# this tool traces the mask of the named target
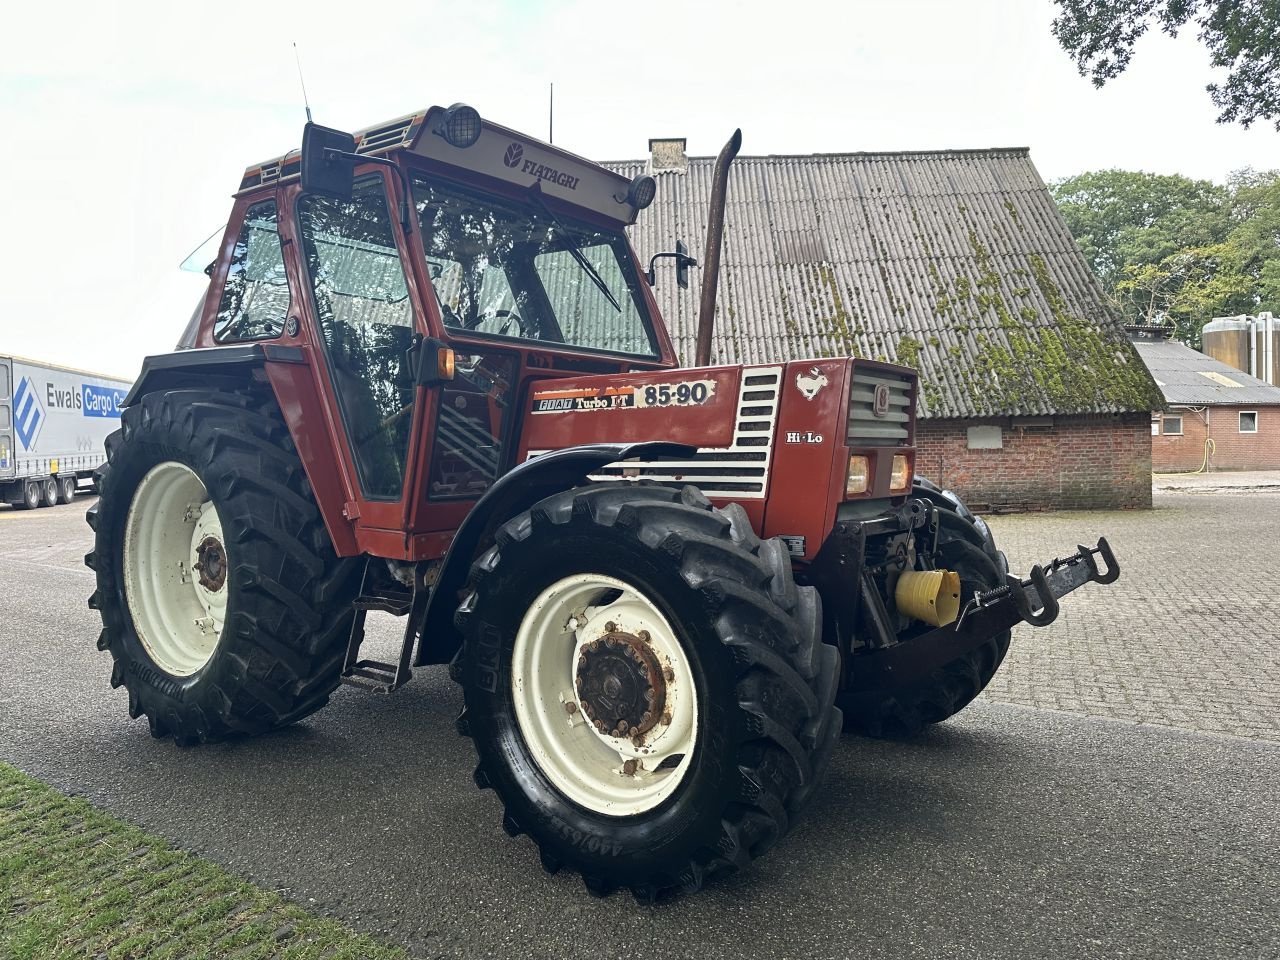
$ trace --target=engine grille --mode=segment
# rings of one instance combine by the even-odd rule
[[[912,395],[912,382],[899,377],[855,366],[851,383],[847,440],[849,446],[892,446],[909,442]],[[875,401],[877,390],[882,386],[888,390],[887,411],[879,417],[875,412]]]
[[[782,367],[746,368],[742,377],[733,442],[728,447],[702,448],[690,460],[637,461],[609,464],[590,478],[595,480],[646,479],[667,483],[688,483],[696,486],[709,496],[722,496],[737,499],[764,499],[777,416]]]

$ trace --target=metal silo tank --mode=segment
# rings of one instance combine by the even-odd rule
[[[1270,384],[1280,384],[1280,319],[1269,312],[1262,312],[1254,319],[1255,329],[1255,354],[1257,371],[1254,375]]]
[[[1251,356],[1252,318],[1243,315],[1235,317],[1216,318],[1205,324],[1202,330],[1202,351],[1207,355],[1245,373],[1251,373]]]

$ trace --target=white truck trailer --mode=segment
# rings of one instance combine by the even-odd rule
[[[104,439],[119,427],[121,407],[131,385],[129,381],[14,356],[0,355],[0,501],[25,509],[71,502],[81,481],[92,483],[94,470],[105,461]]]

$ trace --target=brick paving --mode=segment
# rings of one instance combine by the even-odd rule
[[[991,700],[1094,716],[1280,742],[1280,508],[1280,492],[1156,495],[1152,511],[1034,514],[988,517],[997,540],[1018,573],[1101,534],[1108,538],[1122,566],[1121,580],[1109,586],[1086,586],[1063,602],[1060,619],[1047,629],[1018,628],[1008,659],[984,695]]]

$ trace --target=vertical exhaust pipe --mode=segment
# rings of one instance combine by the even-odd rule
[[[737,129],[717,157],[710,201],[707,239],[702,268],[702,285],[694,366],[707,366],[710,362],[715,307],[717,297],[720,256],[723,237],[726,193],[729,167],[741,147],[741,130]]]

